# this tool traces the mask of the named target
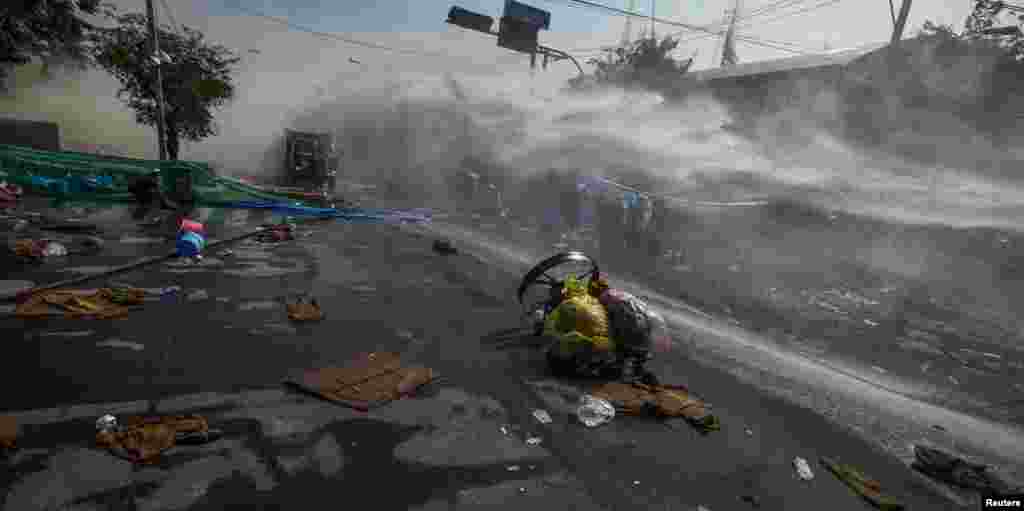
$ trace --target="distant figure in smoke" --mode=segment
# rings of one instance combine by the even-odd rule
[[[602,259],[613,261],[617,259],[622,250],[623,221],[622,207],[619,201],[605,195],[597,197],[597,208],[598,240]]]
[[[642,197],[639,193],[630,191],[625,194],[627,195],[623,198],[625,231],[624,241],[627,249],[635,249],[639,247],[643,221],[643,210]]]
[[[669,209],[667,202],[664,198],[659,197],[654,200],[652,206],[650,225],[648,231],[648,255],[652,258],[658,258],[663,254],[665,243],[665,239],[668,235],[669,218],[668,220]]]

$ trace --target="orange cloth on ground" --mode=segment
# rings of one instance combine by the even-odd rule
[[[14,417],[6,416],[0,416],[0,448],[12,449],[16,447],[16,441],[18,434],[18,427],[17,422]]]
[[[195,415],[184,416],[152,417],[135,417],[127,419],[123,429],[119,431],[97,433],[96,441],[99,446],[110,450],[116,455],[134,462],[152,462],[162,453],[174,446],[177,434],[203,432],[210,430],[205,418]]]
[[[317,321],[323,319],[324,316],[322,310],[316,302],[286,303],[286,307],[289,319],[293,321]]]
[[[631,384],[616,382],[608,382],[592,390],[591,395],[607,400],[627,415],[641,415],[654,413],[661,416],[670,417],[702,418],[708,414],[704,403],[690,394],[684,387],[672,386],[653,386],[639,383]]]
[[[98,290],[57,290],[40,292],[32,295],[25,301],[17,305],[15,312],[18,317],[43,317],[52,315],[49,305],[65,308],[65,317],[74,318],[95,318],[106,319],[125,315],[130,310],[127,306],[116,303],[111,299],[114,291],[107,289]],[[130,294],[131,298],[127,304],[141,304],[144,292],[140,290],[132,290]]]

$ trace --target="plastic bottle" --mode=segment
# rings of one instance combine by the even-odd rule
[[[588,427],[595,427],[611,420],[615,414],[615,408],[606,400],[589,395],[583,395],[580,401],[580,404],[577,410],[577,415],[580,421]]]
[[[793,465],[796,470],[798,475],[803,481],[808,481],[814,478],[813,474],[807,461],[800,457],[796,457],[793,461]]]

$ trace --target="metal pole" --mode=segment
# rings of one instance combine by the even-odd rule
[[[165,108],[161,66],[163,61],[160,58],[160,50],[155,11],[153,0],[146,0],[148,25],[152,49],[152,58],[158,59],[155,69],[155,73],[157,104],[157,126],[158,148],[159,159],[162,161],[167,159],[165,136]]]
[[[911,4],[911,0],[903,0],[902,4],[891,39],[891,45],[895,45],[898,44],[902,37],[905,25],[908,17]]]

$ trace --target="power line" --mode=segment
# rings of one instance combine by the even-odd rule
[[[747,20],[768,14],[783,9],[804,3],[808,0],[780,0],[773,3],[764,5],[749,12],[741,15],[737,17],[737,22],[742,21],[746,23]],[[707,26],[706,28],[713,29],[721,31],[730,21],[722,21]],[[672,35],[678,35],[686,31],[677,31]]]
[[[621,16],[626,16],[646,19],[650,19],[657,23],[683,28],[689,31],[700,32],[716,36],[720,33],[710,28],[654,17],[609,6],[585,0],[564,0],[566,1],[614,13]],[[746,43],[780,50],[791,53],[802,54],[808,53],[807,51],[797,50],[791,43],[773,42],[764,41],[760,39],[749,36],[736,36],[736,39]],[[785,47],[784,44],[793,47]]]
[[[325,39],[335,40],[362,47],[415,56],[444,57],[450,57],[450,55],[433,52],[428,52],[390,47],[375,43],[350,38],[337,34],[319,31],[296,24],[286,19],[270,15],[238,5],[232,5],[224,4],[228,7],[242,12],[252,16],[262,18],[277,24],[281,25]]]
[[[820,3],[803,9],[758,22],[762,25],[808,12],[809,12],[835,4],[843,0],[827,0]],[[704,39],[713,35],[720,35],[717,33],[717,34],[696,36],[688,39],[682,40],[681,43],[689,42]],[[748,21],[741,25],[744,27],[748,27],[752,24]]]

